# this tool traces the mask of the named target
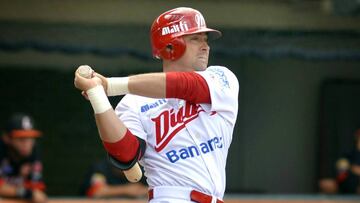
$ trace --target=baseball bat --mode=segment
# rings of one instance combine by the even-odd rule
[[[123,170],[124,173],[128,181],[133,182],[139,182],[142,176],[142,172],[138,163],[137,161],[134,166],[127,170]],[[76,71],[79,73],[80,77],[81,76],[89,79],[93,77],[94,71],[90,66],[86,65],[81,65],[81,67],[80,65]]]

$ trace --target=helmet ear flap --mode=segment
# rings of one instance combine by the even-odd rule
[[[181,37],[177,37],[173,39],[160,51],[160,55],[162,59],[171,60],[173,61],[178,59],[179,58],[184,54],[186,47],[186,45],[184,39]]]

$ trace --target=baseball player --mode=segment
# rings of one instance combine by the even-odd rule
[[[209,49],[208,41],[221,37],[221,32],[208,28],[201,13],[195,9],[182,7],[170,10],[160,15],[153,23],[151,29],[151,43],[154,57],[163,60],[163,72],[134,75],[127,77],[107,78],[95,72],[92,78],[88,79],[75,72],[74,84],[90,101],[95,113],[95,118],[101,139],[112,163],[118,167],[127,170],[137,162],[143,166],[149,187],[149,202],[154,203],[187,203],[191,202],[206,203],[222,203],[225,190],[225,168],[228,151],[232,138],[233,129],[237,118],[239,85],[236,77],[228,68],[221,66],[208,66]],[[107,97],[126,94],[114,110],[111,106]]]
[[[45,185],[42,176],[42,163],[36,142],[36,139],[42,135],[42,132],[34,128],[34,121],[30,116],[23,113],[14,113],[7,122],[3,133],[0,138],[0,197],[13,198],[24,200],[34,203],[42,203],[47,202],[47,196],[45,192]]]

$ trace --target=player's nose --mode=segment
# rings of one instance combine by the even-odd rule
[[[210,46],[209,46],[207,41],[203,41],[201,45],[201,50],[204,51],[209,51],[210,50]]]

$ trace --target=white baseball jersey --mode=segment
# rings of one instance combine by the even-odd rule
[[[161,186],[179,186],[188,187],[222,198],[225,190],[225,168],[228,151],[232,138],[233,130],[237,116],[238,106],[238,95],[239,87],[237,77],[228,69],[221,66],[210,66],[204,71],[198,72],[206,81],[209,87],[211,99],[211,104],[192,104],[181,99],[159,99],[143,97],[129,94],[124,97],[116,108],[116,113],[123,122],[133,134],[146,141],[147,145],[145,152],[140,162],[144,168],[148,183],[150,188]]]

